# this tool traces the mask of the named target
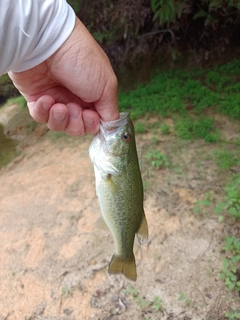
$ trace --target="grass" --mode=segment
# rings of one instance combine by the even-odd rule
[[[23,96],[19,96],[17,97],[9,98],[6,103],[6,105],[15,104],[19,105],[21,107],[19,108],[23,108],[27,107],[27,103],[24,97]]]
[[[159,296],[154,296],[153,300],[149,300],[145,298],[147,297],[142,297],[137,289],[135,289],[132,285],[128,285],[126,290],[125,291],[125,295],[131,298],[131,300],[135,302],[137,304],[138,308],[142,309],[142,311],[153,313],[159,313],[164,311],[164,304],[163,300],[158,297]],[[152,318],[145,318],[145,320],[150,319]]]
[[[160,73],[153,77],[150,83],[144,84],[139,84],[136,89],[129,92],[119,92],[119,102],[120,110],[127,110],[131,111],[132,118],[135,119],[146,114],[148,112],[154,113],[163,117],[177,115],[175,118],[175,129],[177,134],[184,139],[195,139],[201,138],[210,143],[219,141],[219,136],[214,119],[205,114],[211,110],[223,113],[237,120],[240,116],[240,60],[235,60],[222,66],[217,66],[211,69],[196,69],[189,71],[179,70],[164,72]],[[162,129],[165,135],[170,131],[166,127]]]
[[[198,200],[195,204],[193,210],[194,213],[200,213],[205,216],[206,215],[208,211],[207,208],[211,205],[213,204],[214,198],[214,194],[212,192],[209,192],[205,193],[203,198],[202,200]]]
[[[233,320],[240,319],[240,311],[236,309],[233,307],[232,307],[230,312],[226,312],[225,315],[226,318],[230,320]]]
[[[14,159],[18,154],[16,141],[12,140],[8,138],[4,135],[4,129],[2,125],[0,123],[0,168],[4,166]]]
[[[239,267],[240,257],[240,239],[239,239],[232,236],[231,237],[227,237],[224,244],[224,251],[226,252],[226,256],[223,260],[223,266],[222,270],[220,274],[220,279],[223,279],[226,285],[230,291],[234,289],[236,289],[239,293],[240,291],[240,271]]]
[[[225,190],[225,195],[223,199],[223,201],[217,203],[217,204],[214,211],[216,214],[225,214],[223,213],[230,215],[233,220],[239,220],[240,218],[240,177],[236,176],[234,176],[233,181],[230,182],[226,185]]]
[[[187,116],[177,119],[175,122],[175,130],[177,135],[182,138],[187,139],[196,139],[201,138],[205,140],[207,142],[217,142],[219,139],[218,133],[214,127],[214,122],[213,118],[202,116],[197,117],[199,118],[195,118],[191,116]]]
[[[195,304],[195,302],[188,298],[187,298],[183,292],[180,292],[179,295],[178,301],[182,301],[183,302],[188,306],[194,306]]]
[[[214,206],[214,213],[219,214],[219,222],[223,222],[226,218],[230,218],[229,217],[235,221],[240,219],[240,178],[237,174],[231,182],[227,183],[225,190],[225,195],[223,201],[219,201],[214,205],[215,201],[215,197],[213,193],[205,193],[203,200],[196,201],[194,208],[194,212],[199,212],[206,213],[206,208],[210,206]],[[223,259],[223,265],[222,269],[220,273],[220,278],[224,281],[227,288],[231,291],[236,289],[240,294],[240,239],[232,235],[225,237],[224,243],[223,250],[225,256]],[[233,313],[229,312],[229,316]]]
[[[151,166],[156,169],[160,169],[165,167],[169,167],[170,163],[168,157],[166,155],[155,149],[154,149],[146,154],[146,158],[150,161]]]
[[[62,289],[61,287],[62,297],[67,297],[71,296],[72,292],[71,294],[71,289],[65,286],[66,287],[62,287]]]
[[[237,153],[230,150],[228,150],[225,148],[223,149],[217,150],[214,152],[214,156],[216,164],[218,165],[219,169],[224,170],[229,170],[234,166],[240,165],[240,161],[239,156]]]
[[[170,126],[165,123],[164,123],[160,126],[160,130],[163,135],[168,135],[170,132]]]
[[[137,133],[146,133],[147,131],[147,129],[144,123],[140,122],[136,122],[134,125],[135,131]]]

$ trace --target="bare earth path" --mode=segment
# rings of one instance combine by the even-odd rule
[[[88,156],[88,148],[92,137],[71,138],[67,137],[57,137],[40,124],[26,135],[23,131],[25,121],[30,121],[26,115],[26,111],[19,112],[16,106],[8,109],[0,110],[0,121],[5,124],[9,134],[20,140],[21,155],[0,171],[0,320],[43,320],[118,319],[153,319],[212,320],[225,319],[224,314],[233,305],[238,307],[238,296],[233,293],[228,293],[219,277],[223,256],[221,252],[224,234],[228,232],[227,225],[218,223],[217,218],[211,214],[203,218],[193,214],[193,205],[205,191],[206,185],[217,186],[218,175],[212,163],[206,163],[200,177],[194,166],[196,151],[207,152],[210,146],[199,142],[188,145],[176,146],[175,155],[183,165],[182,174],[176,174],[172,169],[150,170],[143,156],[151,146],[152,137],[148,134],[137,136],[139,154],[144,180],[148,182],[145,198],[145,208],[150,230],[150,241],[141,247],[136,244],[135,250],[137,262],[138,279],[135,284],[119,276],[110,276],[107,272],[107,265],[114,251],[114,244],[110,234],[94,229],[94,223],[99,215],[99,208],[95,192],[93,169]],[[175,140],[169,142],[161,140],[157,146],[162,152],[166,151]],[[13,119],[18,119],[15,125]]]

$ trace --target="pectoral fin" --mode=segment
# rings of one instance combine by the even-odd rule
[[[106,180],[105,178],[106,183],[108,183],[110,188],[113,193],[117,192],[116,191],[116,187],[115,184],[112,179],[112,175],[110,174],[109,173]]]
[[[140,245],[144,243],[148,240],[148,226],[146,218],[145,213],[143,213],[143,216],[141,224],[138,231],[137,232],[137,238]]]
[[[133,281],[136,281],[137,277],[136,266],[134,254],[131,259],[125,259],[121,256],[114,254],[111,261],[109,265],[108,272],[111,274],[122,274],[127,278]]]
[[[96,220],[95,225],[95,227],[106,231],[109,231],[109,229],[102,216],[101,216]]]

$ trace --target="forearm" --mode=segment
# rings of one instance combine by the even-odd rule
[[[34,67],[47,59],[64,43],[71,33],[75,24],[75,15],[73,9],[67,4],[65,0],[19,0],[15,1],[11,0],[0,0],[0,75],[9,71],[20,72]]]

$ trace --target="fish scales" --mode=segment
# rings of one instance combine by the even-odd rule
[[[89,152],[90,158],[94,166],[96,182],[96,192],[100,203],[101,215],[96,224],[105,229],[109,229],[113,237],[116,249],[108,268],[109,273],[114,274],[122,273],[128,278],[135,281],[137,277],[135,259],[133,252],[134,239],[136,233],[140,244],[144,243],[148,237],[148,228],[143,207],[143,191],[142,180],[138,160],[134,132],[134,128],[128,113],[121,113],[119,120],[108,122],[101,122],[100,131],[94,138],[90,147]]]

